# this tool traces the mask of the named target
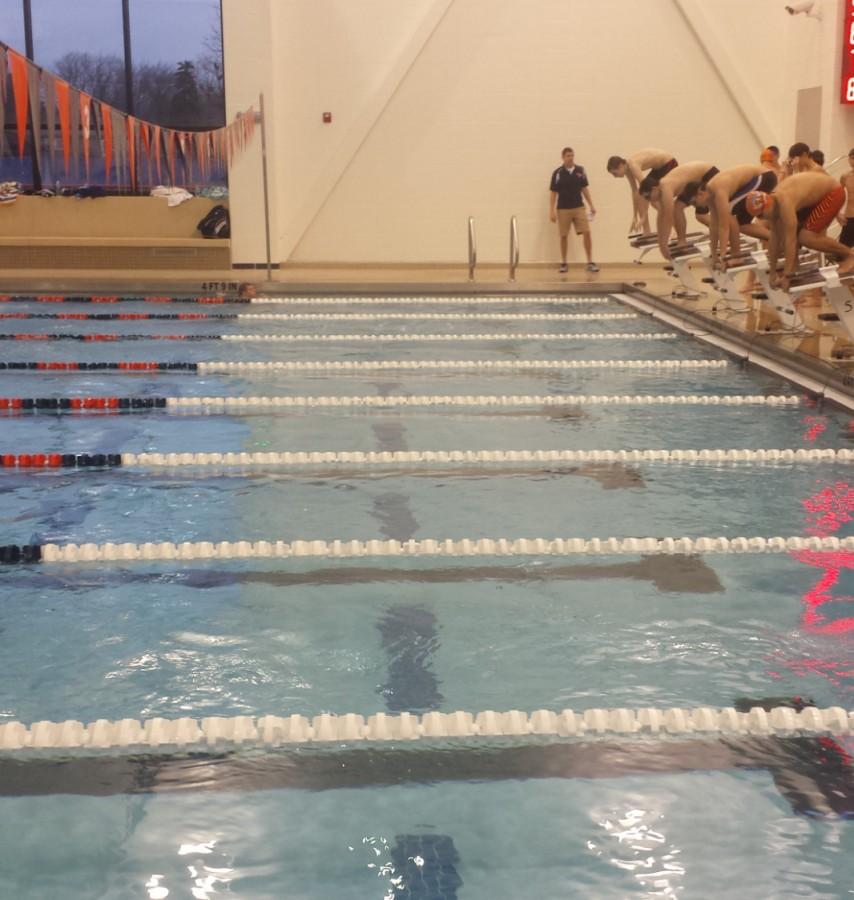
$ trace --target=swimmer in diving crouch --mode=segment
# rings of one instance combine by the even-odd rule
[[[649,220],[649,200],[641,192],[642,188],[644,193],[658,184],[662,178],[678,165],[672,154],[659,149],[644,149],[636,152],[626,159],[619,156],[611,156],[607,163],[607,171],[615,178],[626,177],[631,190],[633,209],[633,217],[629,233],[634,234],[640,231],[645,235],[653,234]]]
[[[697,182],[704,185],[720,171],[707,162],[695,161],[674,168],[659,182],[658,186],[650,189],[647,196],[650,201],[658,206],[658,243],[662,256],[668,261],[672,258],[668,246],[672,229],[675,225],[678,245],[686,245],[687,223],[684,210],[692,201],[683,193],[688,185]],[[697,220],[708,226],[709,222],[708,209],[699,206],[696,210]],[[641,188],[642,196],[645,189]]]
[[[796,273],[798,245],[824,253],[832,254],[839,259],[839,274],[844,275],[854,270],[854,256],[848,247],[826,235],[826,230],[841,209],[845,199],[845,191],[835,179],[823,172],[814,171],[795,174],[786,178],[772,194],[756,190],[746,196],[746,209],[755,215],[761,215],[768,223],[770,232],[768,256],[772,283],[784,290],[788,290],[790,279]],[[782,250],[784,260],[783,271],[779,274],[776,267]]]
[[[754,222],[754,216],[746,208],[746,196],[755,190],[769,194],[776,188],[778,181],[776,174],[762,165],[746,164],[726,169],[718,173],[704,185],[698,182],[688,185],[683,193],[686,198],[710,210],[710,242],[711,256],[714,268],[721,270],[725,268],[725,259],[729,246],[738,249],[740,233],[763,240],[770,238],[767,222]]]

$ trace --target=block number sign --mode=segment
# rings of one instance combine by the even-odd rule
[[[841,93],[841,103],[854,106],[854,0],[846,0],[845,7],[845,19],[843,35],[843,51]]]

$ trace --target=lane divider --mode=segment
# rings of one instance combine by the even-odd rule
[[[193,304],[322,305],[356,305],[379,304],[412,305],[420,304],[437,305],[460,304],[558,304],[572,306],[617,303],[612,297],[598,295],[585,297],[553,295],[475,295],[437,296],[427,295],[405,296],[304,296],[239,298],[228,297],[116,296],[6,296],[0,296],[0,302],[13,303],[84,303],[97,304],[130,303]]]
[[[246,304],[251,302],[249,298],[228,298],[212,296],[182,297],[163,296],[77,295],[66,296],[60,295],[0,295],[0,303],[73,303],[110,304],[124,302],[209,304],[217,305],[229,303]]]
[[[0,313],[0,319],[31,320],[31,319],[99,321],[181,320],[234,320],[240,318],[242,314],[232,313],[84,313]]]
[[[0,454],[0,467],[9,468],[162,467],[197,466],[348,466],[379,466],[425,464],[479,465],[486,463],[640,463],[649,462],[673,464],[692,463],[848,463],[854,461],[854,449],[798,449],[709,449],[549,450],[540,450],[362,451],[215,452],[181,453],[62,454],[56,453]]]
[[[287,320],[294,321],[318,320],[327,321],[347,321],[395,319],[412,320],[545,320],[555,321],[624,320],[641,318],[638,314],[633,312],[605,313],[501,313],[495,312],[473,313],[419,313],[402,312],[380,313],[256,313],[236,314],[237,318],[261,321]]]
[[[673,340],[681,336],[675,333],[625,333],[541,332],[539,333],[454,333],[408,334],[393,333],[381,334],[287,334],[221,335],[223,341],[247,342],[260,341],[285,342],[411,342],[508,341],[536,340],[547,341],[602,340]]]
[[[101,719],[85,724],[74,719],[62,722],[40,721],[28,726],[14,720],[0,725],[0,754],[47,753],[57,751],[102,754],[108,751],[138,752],[156,750],[158,754],[193,751],[264,748],[270,749],[305,743],[458,740],[511,737],[524,738],[667,738],[745,736],[851,735],[854,731],[854,712],[840,707],[807,707],[799,711],[789,707],[755,708],[743,713],[733,708],[698,707],[694,708],[587,709],[582,711],[468,711],[387,714],[382,712],[366,717],[357,713],[316,715],[310,718],[301,715],[252,717],[248,716],[136,720],[131,718],[114,721]]]
[[[193,373],[199,371],[199,364],[191,362],[91,362],[65,361],[43,361],[31,362],[0,362],[0,371],[73,372],[113,371],[118,372],[150,372],[154,371],[169,372],[183,371]]]
[[[103,342],[160,340],[173,341],[291,342],[303,342],[402,342],[511,341],[534,340],[552,341],[599,340],[674,340],[680,336],[675,333],[617,333],[545,332],[541,333],[494,333],[374,334],[236,334],[214,335],[98,334],[9,333],[0,335],[0,341],[58,341]]]
[[[0,313],[0,319],[30,320],[35,319],[95,321],[191,320],[196,321],[246,320],[265,321],[351,321],[396,319],[413,320],[547,320],[553,321],[574,320],[624,320],[640,318],[637,313],[500,313],[493,312],[475,313],[403,313],[399,312],[379,313],[29,313]]]
[[[346,360],[324,361],[254,361],[242,362],[216,361],[161,363],[149,362],[0,362],[0,370],[47,372],[80,372],[107,371],[124,373],[181,371],[200,374],[278,371],[300,372],[307,371],[341,372],[391,370],[525,371],[548,370],[611,369],[647,370],[718,369],[727,367],[727,360],[536,360]]]
[[[785,553],[802,551],[833,552],[854,550],[854,537],[756,537],[589,538],[506,538],[395,540],[333,540],[185,542],[107,543],[0,545],[0,563],[67,563],[121,561],[207,560],[212,559],[360,558],[569,556],[738,554]]]
[[[0,398],[0,410],[40,412],[72,412],[96,410],[206,409],[237,409],[281,407],[290,408],[386,408],[409,407],[559,407],[604,405],[735,406],[756,405],[782,407],[800,405],[800,397],[793,395],[549,395],[440,395],[284,396],[140,397]]]

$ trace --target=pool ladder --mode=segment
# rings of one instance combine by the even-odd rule
[[[468,219],[468,272],[469,270],[468,280],[472,283],[475,279],[475,270],[477,262],[477,251],[475,225],[474,218],[470,216]]]
[[[519,244],[517,224],[517,220],[514,214],[510,220],[510,249],[509,272],[509,281],[514,283],[516,279],[515,275],[519,261]]]
[[[515,282],[516,269],[519,262],[519,244],[517,222],[516,216],[512,216],[510,220],[510,245],[509,282]],[[475,279],[475,270],[477,262],[476,232],[474,218],[470,216],[468,220],[468,280],[472,283]]]

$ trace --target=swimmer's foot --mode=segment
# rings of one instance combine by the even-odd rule
[[[854,254],[849,254],[839,265],[838,274],[842,275],[850,273],[854,270]]]

